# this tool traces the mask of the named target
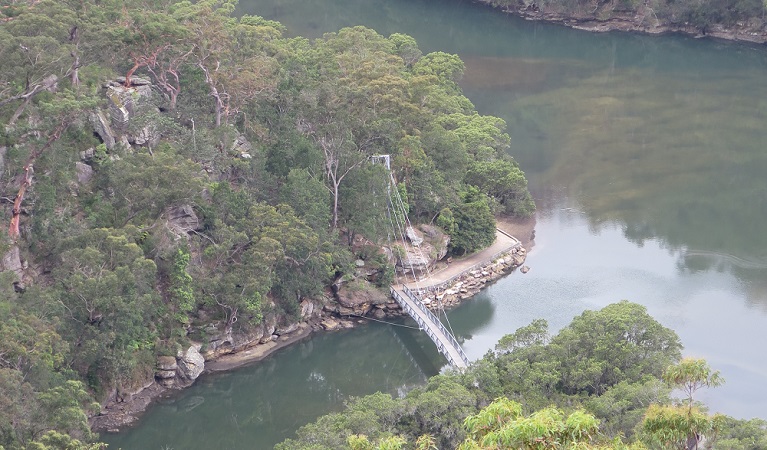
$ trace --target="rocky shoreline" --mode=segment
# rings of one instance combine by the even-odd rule
[[[90,425],[94,431],[116,433],[126,426],[135,425],[141,415],[152,402],[161,397],[168,396],[192,384],[200,374],[229,370],[262,360],[276,351],[310,336],[315,331],[332,331],[354,327],[367,323],[366,317],[380,319],[400,316],[404,314],[397,302],[383,293],[372,298],[365,296],[355,306],[362,306],[366,314],[356,314],[360,309],[330,301],[317,311],[311,306],[305,305],[307,319],[283,330],[275,329],[266,337],[250,335],[253,339],[248,342],[239,338],[239,345],[222,352],[215,349],[204,349],[198,342],[175,356],[160,356],[158,360],[154,378],[132,392],[121,392],[112,396],[102,407],[100,413],[90,418]],[[474,295],[494,281],[509,273],[518,267],[523,267],[526,255],[524,246],[513,249],[462,274],[441,290],[424,295],[425,302],[432,309],[455,306]],[[238,337],[228,338],[233,341],[238,341]]]
[[[566,14],[541,10],[537,8],[527,6],[520,2],[512,7],[508,6],[495,8],[508,14],[520,17],[526,20],[546,22],[560,24],[571,28],[593,32],[606,32],[615,31],[632,32],[655,35],[679,33],[698,38],[707,37],[740,42],[762,44],[767,43],[767,30],[763,27],[755,27],[745,23],[739,23],[731,27],[715,24],[703,32],[698,28],[688,24],[663,24],[656,18],[652,9],[646,6],[641,8],[634,14],[613,12],[609,17],[601,19],[594,15]],[[488,0],[474,0],[480,3],[493,7]]]

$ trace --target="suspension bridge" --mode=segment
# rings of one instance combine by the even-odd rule
[[[461,369],[468,367],[469,361],[460,344],[455,337],[446,314],[437,295],[437,312],[445,315],[445,323],[427,307],[423,301],[420,293],[438,291],[463,274],[476,268],[480,265],[494,260],[498,255],[521,245],[517,239],[497,229],[495,243],[488,248],[458,263],[434,276],[427,269],[425,273],[417,274],[411,259],[426,261],[421,251],[420,244],[411,239],[414,229],[407,215],[407,209],[401,198],[391,171],[389,155],[372,156],[372,162],[384,164],[388,172],[387,189],[387,215],[390,225],[390,240],[394,239],[407,248],[403,256],[399,256],[401,268],[410,268],[413,281],[400,283],[390,286],[391,295],[404,311],[415,320],[421,330],[427,334],[451,366]]]
[[[391,286],[390,290],[393,297],[404,311],[416,321],[420,329],[426,333],[435,344],[437,348],[445,357],[450,365],[459,368],[464,368],[468,367],[469,361],[462,348],[453,335],[445,326],[424,304],[418,295],[417,295],[405,285]]]

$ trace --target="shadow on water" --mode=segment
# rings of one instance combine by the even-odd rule
[[[427,337],[416,330],[409,330],[393,325],[371,323],[360,328],[333,333],[322,333],[280,351],[258,363],[229,372],[204,375],[191,387],[152,405],[137,427],[115,435],[104,435],[103,439],[113,448],[133,449],[158,448],[206,449],[211,448],[249,448],[266,449],[291,436],[301,426],[314,420],[320,415],[340,410],[348,399],[379,391],[399,396],[424,383],[428,377],[437,374],[444,361]]]
[[[420,330],[416,330],[395,326],[386,328],[395,338],[403,350],[403,352],[410,360],[413,365],[420,368],[423,373],[432,374],[438,374],[442,365],[435,364],[434,353],[426,350],[435,347],[428,338],[424,340],[424,334]]]
[[[475,333],[481,330],[489,324],[494,316],[496,311],[496,306],[486,292],[487,291],[483,291],[473,297],[468,301],[460,305],[460,314],[450,314],[450,323],[457,339],[460,342],[471,339]]]

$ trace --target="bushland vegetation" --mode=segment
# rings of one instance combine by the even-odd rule
[[[495,212],[528,216],[534,209],[522,171],[508,153],[510,138],[501,119],[479,115],[458,86],[464,67],[458,56],[442,53],[422,54],[413,38],[399,33],[386,37],[364,27],[347,28],[315,40],[284,37],[282,24],[255,16],[234,17],[235,0],[175,1],[171,0],[16,0],[0,2],[0,178],[4,224],[0,246],[4,270],[0,279],[0,448],[82,448],[94,440],[86,419],[106,399],[133,389],[152,377],[157,356],[175,354],[203,335],[212,323],[229,330],[259,325],[268,314],[284,323],[298,320],[301,299],[322,296],[333,281],[352,272],[356,258],[350,236],[360,235],[376,245],[386,239],[384,199],[377,197],[390,176],[369,162],[372,155],[391,154],[393,178],[414,222],[436,223],[453,236],[452,253],[469,253],[492,242]],[[117,142],[105,136],[100,118],[111,108],[114,116],[130,112],[128,123],[115,123]],[[120,88],[130,102],[106,90],[107,83]],[[170,219],[182,211],[190,221],[182,226]]]
[[[767,444],[767,421],[761,419],[741,420],[707,412],[706,406],[695,400],[696,390],[718,386],[725,380],[702,359],[681,358],[682,345],[676,334],[653,319],[641,305],[622,301],[596,311],[586,311],[554,336],[550,335],[546,321],[538,320],[501,339],[495,348],[462,372],[447,373],[431,378],[426,386],[415,389],[399,400],[380,393],[352,400],[343,412],[327,415],[298,430],[297,437],[277,445],[277,450],[320,449],[504,449],[542,450],[547,449],[758,449]],[[683,392],[684,398],[672,398],[673,392]]]

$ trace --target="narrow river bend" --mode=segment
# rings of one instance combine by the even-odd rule
[[[723,374],[728,383],[704,395],[712,410],[742,418],[767,416],[767,229],[767,48],[677,36],[653,37],[619,33],[595,34],[515,19],[462,0],[316,0],[241,0],[240,11],[281,21],[292,35],[316,37],[344,26],[366,25],[385,35],[400,31],[416,38],[424,52],[439,50],[460,54],[467,66],[462,88],[481,112],[505,118],[512,138],[512,154],[524,168],[539,208],[535,244],[528,257],[529,273],[509,275],[449,314],[451,323],[471,360],[481,357],[501,337],[537,318],[545,318],[556,331],[585,309],[596,309],[623,298],[642,303],[655,318],[681,335],[686,355],[704,357]],[[265,449],[293,434],[298,427],[324,413],[340,409],[345,399],[381,390],[399,395],[438,372],[443,362],[428,338],[409,328],[374,324],[354,330],[315,336],[248,368],[201,378],[195,386],[153,406],[136,428],[104,439],[114,448]]]

